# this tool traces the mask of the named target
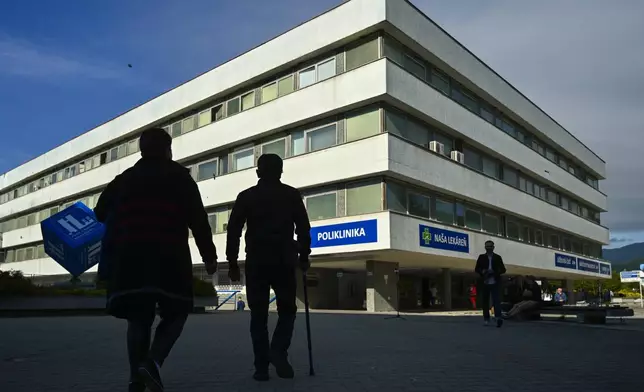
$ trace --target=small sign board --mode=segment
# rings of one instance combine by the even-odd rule
[[[53,259],[74,277],[78,277],[92,267],[99,263],[101,254],[101,243],[105,230],[105,226],[97,221],[92,209],[80,202],[78,202],[41,222],[41,229],[44,242],[45,253]]]
[[[620,272],[620,281],[623,283],[627,283],[640,282],[643,277],[644,279],[644,272],[640,271],[624,271]]]

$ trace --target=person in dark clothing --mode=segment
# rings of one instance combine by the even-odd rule
[[[490,315],[490,297],[492,297],[492,301],[494,308],[494,313],[496,320],[497,327],[501,327],[503,323],[500,293],[502,281],[502,276],[506,271],[503,261],[500,255],[494,253],[494,242],[488,239],[485,243],[486,253],[479,255],[475,268],[475,273],[479,274],[478,284],[481,289],[477,290],[482,296],[482,302],[485,325],[489,325]]]
[[[106,224],[106,232],[102,244],[101,278],[107,282],[107,306],[109,314],[128,321],[127,341],[130,366],[130,392],[143,391],[147,388],[152,391],[164,391],[159,370],[180,335],[193,305],[193,286],[192,263],[188,241],[190,228],[209,275],[216,271],[217,254],[208,220],[197,185],[185,168],[172,160],[171,145],[172,139],[163,129],[155,128],[143,132],[139,141],[142,158],[132,167],[111,181],[101,195],[94,210],[98,220]],[[151,346],[151,327],[155,319],[157,303],[160,311],[161,322],[158,326]]]
[[[288,359],[288,350],[290,346],[296,314],[296,268],[298,264],[303,271],[308,270],[311,239],[310,234],[310,223],[300,192],[296,189],[284,184],[280,181],[283,164],[281,157],[274,154],[263,154],[258,160],[257,174],[259,178],[257,185],[243,191],[238,196],[233,207],[228,223],[226,255],[230,265],[231,280],[239,280],[238,255],[242,230],[245,223],[247,227],[245,236],[246,252],[245,272],[248,305],[251,312],[250,330],[253,347],[255,372],[253,377],[259,381],[265,381],[269,379],[268,369],[269,363],[273,364],[279,377],[284,378],[291,378],[295,375]],[[270,344],[267,326],[269,303],[269,295],[271,286],[275,292],[279,319]],[[293,240],[295,231],[297,241]]]
[[[527,276],[524,280],[524,283],[522,295],[522,300],[513,306],[506,316],[507,319],[513,319],[522,320],[533,318],[536,311],[538,311],[542,303],[541,288],[537,282],[535,277],[531,276]],[[537,318],[540,315],[536,314]]]

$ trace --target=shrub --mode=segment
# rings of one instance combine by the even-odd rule
[[[17,296],[34,295],[40,290],[32,281],[24,276],[21,271],[15,271],[11,270],[9,271],[0,271],[0,297]]]
[[[200,279],[196,277],[193,277],[193,288],[195,297],[207,297],[216,296],[216,291],[211,282],[207,282]]]

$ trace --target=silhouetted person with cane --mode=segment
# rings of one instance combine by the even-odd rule
[[[128,320],[127,342],[130,367],[130,392],[143,392],[146,388],[155,392],[164,391],[159,370],[182,331],[187,318],[193,307],[193,284],[192,263],[188,241],[190,228],[209,274],[215,273],[217,257],[208,220],[197,185],[186,168],[172,160],[171,138],[163,129],[155,128],[143,132],[139,141],[142,158],[132,167],[110,182],[100,198],[94,210],[98,220],[106,224],[106,232],[103,242],[103,255],[106,259],[101,262],[101,277],[107,281],[108,293],[107,311],[115,317]],[[161,319],[151,345],[151,330],[158,304]]]
[[[271,362],[280,378],[294,378],[294,371],[288,360],[288,352],[291,342],[296,314],[296,269],[298,264],[303,271],[308,270],[311,239],[309,219],[300,192],[296,189],[280,182],[283,164],[281,157],[274,154],[264,154],[258,159],[257,172],[259,179],[257,185],[241,192],[236,199],[228,224],[226,256],[230,264],[229,277],[235,281],[239,281],[239,268],[237,262],[242,230],[245,223],[248,227],[245,235],[246,251],[246,260],[245,265],[247,298],[251,316],[250,332],[253,346],[255,371],[254,380],[265,381],[269,379],[268,367]],[[269,305],[270,287],[275,291],[279,319],[270,344],[267,325]],[[293,241],[294,231],[297,236],[297,241]]]
[[[485,243],[486,253],[479,255],[475,267],[475,271],[479,276],[478,282],[481,289],[477,290],[482,296],[482,302],[484,319],[485,325],[488,325],[490,320],[490,296],[492,299],[497,327],[502,327],[503,321],[501,303],[501,298],[502,276],[506,271],[503,261],[500,255],[494,253],[494,242],[488,239]]]

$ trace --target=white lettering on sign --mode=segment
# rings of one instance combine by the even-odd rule
[[[324,240],[329,240],[349,238],[365,237],[366,235],[364,228],[355,228],[351,229],[337,230],[325,232],[319,232],[317,235],[317,241]]]
[[[64,259],[65,255],[64,248],[62,244],[58,245],[49,241],[46,244],[46,249],[47,249],[50,256],[54,256],[60,258],[60,259]]]
[[[80,230],[95,222],[92,218],[88,216],[83,218],[80,222],[71,215],[67,214],[64,218],[58,220],[57,222],[70,233],[75,233]]]
[[[598,269],[598,266],[595,264],[586,262],[582,260],[580,260],[579,259],[578,264],[579,267],[583,267],[589,269],[594,269],[594,270]]]
[[[440,243],[459,246],[466,247],[468,246],[467,239],[463,237],[459,237],[447,236],[442,233],[438,234],[434,233],[434,241]]]

